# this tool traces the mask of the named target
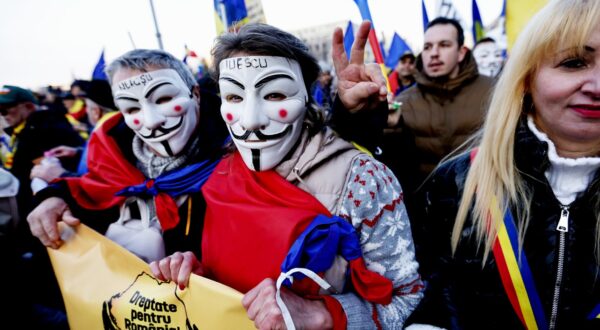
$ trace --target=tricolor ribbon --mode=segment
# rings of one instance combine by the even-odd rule
[[[518,249],[518,236],[516,227],[512,216],[508,207],[503,215],[497,200],[494,196],[490,208],[490,217],[495,221],[492,223],[500,223],[496,240],[493,246],[493,252],[503,285],[513,308],[526,329],[532,330],[537,329],[548,329],[548,325],[543,310],[541,300],[537,292],[531,271],[526,256],[523,251]]]

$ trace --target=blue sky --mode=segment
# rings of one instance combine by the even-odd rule
[[[74,78],[89,79],[100,54],[104,48],[107,62],[133,48],[132,41],[137,48],[158,48],[149,0],[3,0],[0,21],[0,84],[14,84],[35,89],[50,84],[68,86]],[[202,56],[207,56],[216,36],[212,0],[153,0],[165,50],[179,57],[183,57],[185,44]],[[326,23],[351,20],[359,23],[360,15],[353,0],[262,0],[267,22],[280,28],[290,30]],[[415,49],[419,49],[422,42],[421,0],[368,0],[378,34],[384,33],[389,40],[396,31]],[[477,0],[484,23],[488,24],[498,16],[501,10],[501,0]],[[470,21],[471,0],[453,0],[456,7],[466,20]],[[435,12],[437,0],[424,0],[431,18]]]

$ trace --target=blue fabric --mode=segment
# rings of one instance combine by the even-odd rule
[[[362,253],[358,236],[353,226],[345,220],[336,216],[328,217],[324,215],[318,215],[296,240],[290,249],[282,264],[281,268],[282,272],[286,272],[294,268],[300,267],[309,269],[316,273],[323,272],[331,267],[337,254],[349,261],[362,257]],[[293,275],[296,279],[301,279],[305,276],[299,273]]]
[[[88,148],[89,141],[90,140],[86,141],[82,151],[81,154],[80,160],[78,164],[77,171],[77,176],[81,176],[88,172],[87,162]]]
[[[388,56],[386,57],[385,66],[393,70],[396,66],[402,56],[407,52],[413,52],[410,48],[402,38],[395,32],[393,37],[392,42],[388,51]]]
[[[324,93],[322,88],[318,82],[315,86],[315,87],[313,90],[313,96],[312,94],[313,99],[319,106],[323,106],[324,100]]]
[[[478,43],[477,42],[485,37],[485,33],[483,27],[482,19],[480,13],[476,0],[472,0],[472,21],[473,19],[472,31],[474,43]]]
[[[92,79],[107,80],[108,80],[108,78],[105,73],[104,70],[105,67],[104,50],[102,50],[100,57],[96,65],[92,74]]]
[[[374,29],[374,26],[367,0],[354,0],[358,7],[361,14],[362,19],[365,20],[369,20],[371,23],[371,29]]]
[[[429,21],[426,6],[425,8],[424,0],[422,0],[422,12],[423,28],[424,32],[426,30],[429,23]]]
[[[128,187],[116,193],[117,196],[155,196],[162,192],[166,193],[172,197],[177,197],[182,195],[200,191],[201,187],[207,180],[217,164],[219,160],[212,162],[205,160],[205,161],[167,172],[157,177],[154,181],[148,179],[141,184]]]
[[[220,18],[225,18],[226,22],[223,22],[227,29],[228,29],[244,19],[248,16],[247,11],[246,5],[244,0],[214,0],[214,4],[215,10]]]
[[[351,21],[349,21],[345,32],[344,39],[344,47],[348,60],[350,57],[352,45],[354,43],[354,39],[353,26]]]

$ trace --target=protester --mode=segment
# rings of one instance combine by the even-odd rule
[[[388,79],[396,79],[398,87],[394,94],[397,95],[411,87],[415,84],[414,72],[415,70],[415,62],[416,58],[411,51],[406,51],[400,58],[400,59],[394,70],[390,75]]]
[[[311,87],[311,93],[312,97],[316,104],[322,107],[328,112],[333,103],[332,92],[332,86],[333,78],[331,74],[331,70],[323,65],[321,65],[321,70],[319,73],[318,79],[315,81]]]
[[[390,128],[396,129],[396,141],[390,145],[390,137],[386,138],[387,142],[381,160],[394,171],[405,191],[405,199],[411,220],[418,223],[423,206],[418,204],[419,199],[417,189],[440,161],[444,157],[464,143],[482,124],[485,112],[485,107],[492,85],[492,79],[478,73],[476,64],[471,53],[464,45],[464,34],[461,26],[456,20],[440,17],[430,22],[425,33],[423,50],[417,59],[416,85],[402,93],[395,99],[400,105],[400,109],[391,113],[388,122]]]
[[[228,127],[237,151],[223,159],[203,189],[208,204],[203,235],[202,259],[195,258],[193,253],[177,253],[151,265],[154,275],[186,285],[192,270],[246,293],[242,303],[258,328],[284,328],[284,319],[276,301],[276,279],[285,256],[299,233],[313,218],[304,214],[333,214],[344,223],[349,222],[360,239],[364,260],[371,270],[362,269],[370,279],[352,278],[353,288],[336,287],[339,293],[330,296],[304,297],[311,290],[282,291],[295,327],[313,329],[357,327],[362,328],[395,328],[401,326],[419,300],[421,286],[414,257],[410,227],[402,201],[401,188],[389,169],[371,157],[358,151],[349,143],[337,137],[324,123],[317,110],[311,106],[308,91],[318,76],[319,66],[304,44],[290,34],[268,25],[247,24],[237,32],[220,36],[213,51],[222,100],[221,114]],[[355,65],[363,62],[364,50],[355,48],[349,62]],[[386,298],[373,299],[379,284],[387,287]],[[333,46],[343,48],[341,30],[337,30]],[[363,23],[358,33],[363,39],[368,35],[369,23]],[[346,61],[336,68],[343,71],[350,64]],[[360,290],[361,283],[370,294]],[[370,68],[379,69],[374,63]]]
[[[34,166],[30,175],[32,178],[37,177],[47,182],[50,182],[57,178],[64,176],[80,176],[87,172],[87,144],[83,147],[74,147],[63,145],[55,147],[47,151],[47,155],[61,159],[67,159],[72,158],[79,159],[78,165],[76,171],[72,172],[64,168],[60,163],[52,162],[43,162]],[[113,100],[110,84],[105,80],[94,79],[88,84],[84,86],[80,94],[85,102],[86,115],[90,124],[95,127],[104,121],[108,119],[111,115],[116,113],[116,106]]]
[[[4,85],[0,90],[0,112],[7,125],[5,129],[8,137],[3,156],[3,167],[12,173],[18,180],[17,206],[20,219],[24,220],[32,207],[33,198],[29,174],[34,164],[43,158],[44,151],[59,145],[77,146],[84,143],[61,113],[49,110],[39,110],[38,101],[30,91],[16,86]],[[13,300],[20,308],[21,314],[31,327],[43,326],[49,328],[54,324],[58,326],[65,321],[64,315],[55,312],[54,308],[60,308],[60,302],[55,300],[46,281],[52,272],[44,250],[30,234],[25,221],[20,221],[7,240],[12,242],[8,248],[2,250],[0,254],[3,265],[16,278],[29,283],[17,293],[14,289],[14,283],[5,281],[2,290],[12,297],[19,296]],[[69,169],[75,169],[76,162],[65,162],[64,166]],[[14,317],[13,313],[1,314],[7,317]]]
[[[148,204],[153,226],[160,225],[163,241],[141,242],[148,245],[148,249],[136,249],[137,254],[149,261],[152,256],[142,254],[146,250],[164,245],[165,253],[170,254],[176,251],[194,251],[199,253],[205,204],[200,188],[224,152],[227,130],[217,111],[220,107],[220,100],[208,88],[206,94],[196,87],[197,83],[187,66],[167,53],[156,50],[133,50],[115,60],[106,68],[120,114],[107,119],[94,133],[88,147],[88,155],[93,160],[88,173],[80,178],[65,178],[43,190],[37,196],[41,203],[27,218],[31,231],[47,247],[58,248],[61,243],[57,228],[57,221],[62,220],[74,226],[81,220],[103,234],[127,206],[136,211],[136,200]],[[368,76],[358,69],[339,76],[347,87],[340,89],[340,103],[350,110],[370,107],[373,93],[377,94],[386,85],[379,71],[371,71]]]
[[[38,110],[38,101],[30,91],[16,86],[5,85],[0,90],[0,113],[6,122],[8,127],[4,129],[10,138],[7,152],[3,157],[3,166],[11,172],[20,182],[18,201],[21,218],[25,218],[31,209],[32,197],[29,174],[34,164],[42,158],[45,151],[59,145],[79,146],[83,143],[82,139],[76,134],[62,115],[52,111]],[[75,163],[66,162],[65,166],[72,169]]]
[[[492,38],[487,37],[480,40],[475,44],[472,51],[478,67],[478,70],[480,74],[494,78],[499,74],[502,69],[504,61],[503,51],[497,44],[495,40]]]
[[[600,2],[583,0],[552,0],[534,16],[517,40],[495,89],[477,148],[445,162],[437,169],[425,188],[427,196],[426,238],[422,245],[428,247],[428,253],[419,262],[428,266],[425,274],[428,284],[425,297],[413,321],[452,329],[600,329],[600,170]]]

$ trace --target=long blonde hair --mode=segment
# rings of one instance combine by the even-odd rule
[[[455,252],[461,237],[461,233],[470,212],[474,223],[477,242],[484,245],[484,261],[486,260],[496,238],[500,223],[487,217],[492,199],[496,197],[501,208],[511,204],[516,206],[520,213],[514,216],[524,220],[518,222],[519,244],[520,250],[529,219],[530,196],[516,167],[514,156],[515,133],[520,119],[524,111],[528,111],[529,104],[523,105],[530,94],[531,82],[543,60],[563,49],[574,49],[578,52],[583,52],[584,45],[600,22],[600,0],[553,0],[533,17],[527,26],[521,33],[514,46],[493,94],[482,131],[478,153],[473,161],[467,177],[453,230],[451,242]],[[600,265],[600,202],[596,201],[593,206],[597,218],[596,233],[596,261]]]

